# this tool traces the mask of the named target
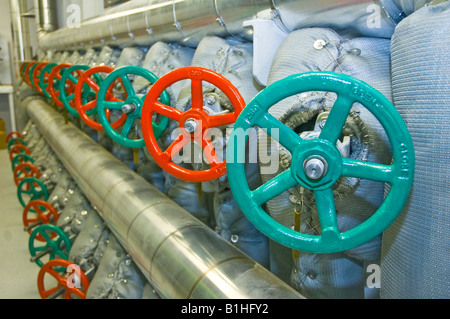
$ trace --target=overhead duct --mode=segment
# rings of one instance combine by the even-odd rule
[[[253,36],[253,29],[244,26],[243,22],[258,17],[277,20],[277,26],[289,32],[299,28],[312,27],[328,27],[346,31],[350,35],[359,35],[389,38],[393,33],[396,23],[404,17],[392,0],[349,0],[336,2],[332,0],[320,1],[290,0],[169,0],[139,1],[135,0],[106,11],[103,15],[83,21],[78,29],[67,27],[44,35],[40,40],[40,49],[45,50],[74,50],[107,45],[124,47],[132,45],[150,46],[158,41],[169,42],[177,42],[187,46],[196,47],[200,40],[209,35],[219,36],[224,35],[231,35],[251,41]]]
[[[41,100],[30,100],[27,110],[31,118],[77,184],[155,289],[164,298],[176,299],[201,298],[216,299],[243,298],[262,299],[286,299],[303,298],[301,295],[263,267],[248,257],[148,183],[73,125],[65,122],[64,118]]]

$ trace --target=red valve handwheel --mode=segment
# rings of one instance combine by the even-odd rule
[[[59,218],[59,215],[56,209],[49,203],[45,201],[41,200],[33,200],[26,206],[23,212],[23,223],[25,228],[31,225],[39,223],[39,225],[46,224],[53,224],[55,225]],[[35,239],[42,242],[46,242],[46,240],[41,234],[37,234]],[[52,233],[48,236],[52,239],[58,235],[56,233]],[[33,230],[32,228],[28,229],[28,233],[31,234]]]
[[[85,274],[80,270],[78,274],[74,268],[78,267],[68,260],[54,259],[43,265],[39,272],[37,281],[39,293],[42,299],[46,299],[50,297],[61,289],[63,291],[65,299],[72,299],[72,294],[81,299],[85,299],[87,291],[89,287],[89,280]],[[46,277],[45,279],[46,273],[58,281],[56,286],[48,289],[45,288]],[[56,269],[65,268],[66,270],[64,274],[60,274]],[[77,283],[72,283],[74,278]]]
[[[232,83],[221,75],[211,70],[197,67],[183,67],[175,70],[160,78],[150,89],[144,102],[141,119],[143,136],[147,147],[150,153],[160,167],[179,179],[192,182],[202,182],[216,179],[226,173],[226,161],[219,162],[211,139],[207,137],[207,131],[211,128],[233,124],[245,106],[245,101]],[[163,104],[157,100],[165,89],[173,84],[186,79],[191,79],[191,109],[184,112],[172,107]],[[201,142],[201,146],[209,163],[210,168],[206,170],[191,170],[175,164],[172,159],[189,141],[196,141]],[[213,84],[225,94],[233,105],[234,111],[219,115],[209,115],[203,108],[203,81]],[[161,115],[178,122],[181,133],[165,151],[161,150],[155,138],[152,125],[152,118],[154,113]],[[186,130],[185,125],[189,121],[197,125],[197,130],[191,133]]]
[[[80,77],[75,87],[74,100],[75,106],[82,120],[90,127],[98,131],[104,131],[101,123],[95,120],[88,115],[88,111],[95,109],[97,105],[97,100],[95,99],[85,104],[84,105],[81,98],[83,86],[87,84],[97,95],[100,88],[100,84],[93,80],[94,75],[99,73],[110,74],[115,69],[107,66],[99,66],[91,68],[83,73]],[[113,102],[123,102],[123,101],[115,97],[112,92],[114,86],[112,84],[107,93],[105,100]],[[111,124],[112,129],[116,129],[123,125],[127,118],[126,114],[122,114],[121,117]],[[110,116],[110,110],[105,110],[108,121]]]
[[[8,134],[6,138],[6,142],[9,143],[10,140],[14,138],[19,138],[23,140],[25,138],[24,135],[19,132],[17,132],[13,131]]]
[[[23,179],[31,177],[35,177],[35,178],[39,179],[41,175],[39,169],[35,166],[33,164],[26,162],[28,163],[22,163],[15,167],[13,175],[14,175],[14,180],[17,187]]]
[[[31,87],[32,87],[32,82],[31,84],[32,79],[30,79],[30,74],[29,72],[31,68],[32,67],[37,63],[38,63],[37,61],[33,61],[28,64],[25,69],[24,79],[27,84]]]
[[[64,108],[64,106],[62,102],[61,102],[59,98],[60,94],[59,89],[59,84],[58,84],[62,77],[61,72],[65,69],[69,68],[73,65],[67,63],[63,63],[54,67],[51,72],[48,78],[48,84],[47,91],[50,95],[57,106]],[[66,93],[70,95],[71,94],[72,94],[74,90],[74,85],[70,83],[66,89]]]
[[[18,144],[11,147],[10,152],[10,159],[12,163],[12,161],[16,155],[24,153],[28,155],[32,154],[31,153],[31,150],[24,145],[20,144]]]
[[[32,80],[34,84],[34,86],[38,91],[41,95],[43,95],[43,91],[41,87],[40,86],[40,78],[39,76],[42,70],[45,66],[49,64],[49,62],[41,62],[43,63],[39,63],[35,68],[33,72],[33,78]]]
[[[24,77],[26,67],[29,62],[27,61],[25,61],[21,63],[19,70],[20,70],[19,74],[21,79],[24,80],[25,80]]]

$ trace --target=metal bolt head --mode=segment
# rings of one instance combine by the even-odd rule
[[[215,104],[216,101],[214,97],[210,96],[209,95],[206,99],[206,103],[209,105],[211,105]]]
[[[314,157],[307,159],[304,164],[304,168],[306,176],[312,180],[316,180],[320,179],[325,175],[326,171],[326,164],[323,159],[322,159],[318,157]]]
[[[193,119],[189,119],[185,122],[184,127],[188,133],[195,133],[197,131],[198,127],[198,123]]]
[[[134,112],[136,109],[136,105],[132,104],[124,104],[122,107],[122,112],[127,114],[130,113]]]
[[[313,46],[316,50],[320,50],[324,48],[327,44],[327,42],[326,41],[322,39],[319,39],[315,41]]]

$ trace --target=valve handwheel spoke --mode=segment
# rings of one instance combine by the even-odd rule
[[[75,269],[69,272],[70,267],[74,268],[73,263],[67,260],[60,259],[56,259],[50,261],[41,267],[38,277],[38,290],[42,299],[45,299],[49,298],[55,294],[59,293],[64,296],[65,299],[72,299],[72,295],[74,295],[80,299],[85,299],[87,291],[89,287],[89,280],[85,274],[81,270],[77,273]],[[46,274],[56,279],[57,286],[50,288],[46,288]],[[64,269],[63,274],[54,269]]]
[[[38,179],[39,179],[41,175],[39,170],[37,167],[30,163],[22,163],[17,166],[14,171],[13,176],[14,174],[14,179],[16,186],[19,186],[19,183],[26,178],[29,178],[34,177]]]
[[[226,161],[219,161],[212,142],[207,136],[211,128],[226,126],[234,123],[245,106],[245,101],[232,83],[221,75],[211,70],[198,67],[183,67],[175,70],[161,77],[150,89],[144,103],[141,121],[144,140],[150,153],[161,168],[180,179],[192,182],[202,182],[216,179],[226,173]],[[191,81],[191,108],[184,112],[161,103],[158,99],[161,93],[172,84],[188,79]],[[210,168],[203,170],[193,170],[182,167],[170,160],[190,141],[197,142],[201,146]],[[207,82],[217,87],[227,96],[234,108],[233,112],[217,115],[210,115],[204,111],[203,82]],[[159,147],[152,122],[153,114],[158,114],[178,122],[181,132],[180,136],[164,151]]]
[[[363,82],[346,75],[329,72],[311,72],[302,74],[293,75],[272,84],[258,94],[247,106],[236,121],[227,150],[227,156],[239,159],[245,158],[245,147],[251,129],[256,126],[264,130],[290,152],[292,156],[290,167],[255,190],[251,190],[246,180],[244,161],[227,162],[228,178],[234,198],[245,215],[259,230],[270,238],[294,250],[318,253],[332,253],[346,250],[362,245],[382,233],[398,216],[406,203],[413,181],[415,164],[413,144],[405,123],[392,104],[382,94]],[[336,145],[354,103],[359,103],[371,112],[378,120],[385,130],[391,145],[393,160],[391,165],[378,164],[343,158]],[[389,193],[382,204],[372,216],[361,224],[345,232],[340,232],[332,187],[338,179],[345,176],[387,183],[391,186]],[[321,133],[317,139],[303,140],[293,131],[268,113],[271,106],[288,97],[311,91],[333,92],[338,95]],[[284,226],[272,219],[262,208],[263,204],[298,185],[313,191],[321,230],[320,235],[306,234]]]
[[[31,234],[34,227],[45,224],[56,224],[59,218],[59,215],[56,209],[49,203],[45,201],[39,200],[34,200],[29,203],[24,209],[22,218],[25,229]],[[45,242],[46,240],[39,232],[34,239],[39,240],[37,241]],[[50,239],[52,239],[57,235],[53,232],[50,236]]]
[[[97,112],[97,97],[100,89],[100,85],[103,81],[100,74],[108,74],[114,71],[113,68],[106,66],[97,66],[99,67],[94,67],[87,70],[81,75],[75,87],[74,98],[74,106],[83,122],[90,127],[98,131],[104,131],[102,124],[96,120]],[[112,103],[122,103],[124,102],[115,97],[112,92],[113,88],[112,84],[107,90],[105,98],[105,102]],[[85,90],[85,85],[88,85],[96,99],[89,101],[83,100],[83,90]],[[123,125],[126,120],[126,115],[124,114],[117,119],[117,120],[110,124],[111,127],[115,129]],[[110,121],[110,114],[109,110],[106,110],[106,117],[109,123]]]
[[[130,76],[138,76],[143,78],[154,85],[159,79],[153,73],[143,68],[132,66],[127,66],[116,70],[110,73],[101,84],[97,99],[97,113],[100,121],[105,131],[114,141],[123,146],[130,148],[141,148],[145,146],[145,140],[137,136],[133,137],[128,136],[133,132],[136,127],[136,121],[141,120],[141,115],[142,107],[145,97],[141,97],[137,95],[130,80]],[[121,83],[126,93],[126,99],[121,104],[117,102],[110,102],[106,101],[107,91],[110,86],[118,81]],[[120,131],[120,132],[111,126],[107,118],[107,111],[120,109],[126,116],[126,120]],[[158,123],[152,122],[155,132],[157,140],[167,128],[169,120],[163,116]],[[170,104],[170,98],[168,92],[164,91],[158,96],[163,104]]]

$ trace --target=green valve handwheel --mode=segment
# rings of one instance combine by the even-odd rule
[[[20,144],[26,146],[27,146],[27,143],[21,138],[17,137],[15,138],[14,138],[9,141],[7,146],[8,152],[10,151],[12,147],[18,144]]]
[[[413,182],[415,161],[413,143],[404,121],[395,108],[381,93],[365,83],[350,76],[328,72],[311,72],[290,76],[269,86],[257,95],[247,106],[240,115],[234,126],[227,149],[227,166],[228,178],[234,198],[245,215],[260,231],[273,240],[295,250],[316,253],[331,253],[343,251],[359,246],[371,240],[383,232],[398,216],[406,203]],[[390,142],[393,155],[392,165],[384,165],[343,158],[336,146],[337,141],[353,106],[358,101],[376,117],[386,132]],[[372,216],[357,226],[345,232],[339,232],[332,186],[342,176],[353,177],[391,184],[390,191],[382,204]],[[290,96],[312,91],[333,92],[337,94],[337,98],[318,139],[304,140],[268,112],[271,106]],[[291,167],[255,190],[251,190],[246,180],[244,159],[250,131],[256,126],[265,130],[292,154]],[[284,226],[274,220],[261,208],[266,202],[298,185],[313,190],[321,229],[320,235],[305,234]]]
[[[34,200],[42,200],[47,201],[49,197],[49,193],[45,185],[38,179],[34,177],[29,177],[31,178],[26,178],[21,181],[18,186],[17,193],[20,204],[25,208],[28,204],[30,202]]]
[[[70,238],[66,235],[62,229],[52,224],[45,224],[35,228],[30,235],[29,240],[29,251],[31,256],[31,260],[36,263],[41,268],[46,262],[41,261],[41,259],[47,256],[49,261],[55,259],[55,258],[67,260],[69,259],[69,255],[72,245]]]
[[[35,86],[33,78],[33,74],[35,69],[39,64],[40,63],[36,63],[29,69],[28,73],[28,77],[30,80],[30,84],[32,88],[35,88]]]
[[[65,108],[72,116],[77,117],[81,117],[76,109],[74,103],[75,96],[74,89],[68,96],[66,89],[67,86],[76,86],[79,77],[82,73],[91,68],[87,65],[74,65],[66,70],[62,75],[61,81],[59,83],[60,100],[63,104]],[[91,90],[88,84],[84,84],[81,95],[81,100],[84,104],[90,101],[89,99],[96,99],[96,92]],[[90,116],[95,114],[97,110],[93,109],[85,112]],[[93,75],[98,77],[98,81],[101,82],[101,77],[97,74]],[[78,75],[78,77],[75,76]]]
[[[143,138],[138,138],[133,130],[136,120],[140,120],[141,116],[142,106],[146,96],[138,96],[133,87],[130,79],[130,75],[134,77],[139,76],[144,78],[153,85],[158,79],[153,73],[144,68],[133,66],[128,66],[112,71],[102,82],[97,97],[97,112],[99,120],[105,131],[114,141],[123,146],[130,148],[141,148],[145,147],[145,142]],[[126,114],[127,118],[121,129],[120,133],[113,129],[108,119],[106,110],[118,110]],[[120,102],[114,102],[106,101],[107,91],[114,83],[120,83],[125,91],[124,101]],[[166,129],[169,123],[169,119],[165,117],[161,117],[158,123],[153,122],[153,130],[157,139],[161,136]],[[160,97],[162,104],[170,105],[170,96],[165,90]],[[130,133],[135,134],[135,138],[129,138]]]
[[[39,75],[39,86],[41,89],[45,97],[49,98],[47,99],[53,99],[47,90],[48,84],[48,80],[49,76],[52,71],[53,68],[59,64],[56,63],[49,63],[42,69]]]
[[[15,168],[21,164],[24,163],[29,162],[32,164],[34,163],[34,159],[29,155],[23,153],[15,156],[12,161],[12,170],[14,173]]]

